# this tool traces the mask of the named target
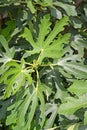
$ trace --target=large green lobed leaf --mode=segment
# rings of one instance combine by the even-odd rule
[[[39,34],[36,40],[37,41],[35,41],[33,36],[30,30],[31,29],[26,28],[24,29],[24,33],[19,36],[22,37],[26,39],[31,45],[33,48],[33,50],[27,50],[27,52],[26,52],[29,56],[33,54],[39,53],[38,61],[37,59],[38,64],[42,64],[41,63],[45,57],[50,58],[48,57],[54,58],[58,58],[62,56],[63,54],[63,50],[64,44],[68,43],[69,42],[70,34],[66,33],[68,34],[63,35],[59,35],[60,32],[64,30],[64,26],[68,24],[68,18],[67,16],[63,17],[60,21],[57,21],[53,29],[54,30],[50,30],[50,24],[51,26],[50,19],[49,15],[45,15],[43,18],[42,20],[41,18],[41,23],[39,25]],[[54,39],[56,38],[57,40]]]

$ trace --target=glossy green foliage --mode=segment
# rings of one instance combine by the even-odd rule
[[[0,3],[0,130],[11,130],[87,130],[87,34],[86,30],[87,16],[87,1],[83,1],[79,2],[74,0],[34,0],[1,0]]]
[[[61,35],[57,36],[62,30],[63,32],[64,27],[67,23],[68,21],[68,17],[65,17],[58,22],[57,22],[52,31],[48,29],[50,29],[50,24],[51,24],[49,20],[50,19],[49,16],[43,16],[45,17],[41,20],[41,24],[39,26],[39,35],[36,42],[34,40],[30,30],[26,28],[24,29],[24,33],[20,36],[26,39],[31,45],[33,48],[34,49],[30,51],[30,50],[26,52],[28,56],[29,55],[36,54],[36,53],[40,53],[37,61],[38,63],[36,64],[41,64],[41,63],[45,57],[50,58],[48,57],[53,58],[57,58],[62,56],[63,54],[62,50],[63,50],[64,45],[62,44],[67,43],[68,43],[70,36],[70,34]],[[55,39],[56,35],[58,38],[57,37],[55,41]],[[47,37],[45,40],[46,35]]]

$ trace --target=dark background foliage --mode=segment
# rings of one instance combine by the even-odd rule
[[[0,0],[0,129],[3,130],[55,130],[87,130],[87,1],[85,0],[24,0]],[[51,46],[58,37],[64,44],[61,43],[58,50],[56,47],[51,48],[51,54],[48,50],[46,55],[39,63],[37,63],[40,53],[37,48],[37,46],[32,46],[31,39],[30,31],[36,44],[39,35],[41,25],[41,31],[43,35],[45,34],[43,27],[45,28],[45,23],[49,28],[49,32],[53,32],[55,25],[58,21],[61,21],[59,25],[61,29],[57,35],[52,40],[49,45]],[[12,85],[20,88],[16,91],[11,89]],[[48,21],[44,21],[50,18],[51,26],[48,26],[49,22]],[[50,35],[49,33],[44,36],[44,40]],[[62,20],[66,16],[69,18],[68,23],[66,19]],[[24,74],[22,78],[22,70],[26,70],[23,74]],[[41,19],[46,19],[41,23]],[[36,92],[36,87],[38,89]],[[16,75],[19,74],[19,77]],[[30,29],[27,31],[25,30]],[[9,59],[12,58],[12,60]]]

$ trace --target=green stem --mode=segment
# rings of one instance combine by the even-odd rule
[[[19,63],[21,63],[21,61],[13,59],[11,60]],[[26,65],[31,65],[32,67],[32,64],[25,62]]]
[[[39,80],[39,75],[38,70],[36,70],[37,78],[36,90],[38,90],[38,86]]]

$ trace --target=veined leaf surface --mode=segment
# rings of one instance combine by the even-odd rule
[[[64,30],[64,26],[68,24],[68,18],[67,16],[63,17],[60,21],[57,21],[53,29],[54,30],[50,30],[50,26],[51,24],[49,15],[47,15],[42,18],[44,19],[41,19],[41,23],[39,25],[39,34],[36,40],[37,41],[35,41],[31,32],[30,29],[26,28],[24,29],[24,33],[19,36],[24,38],[32,45],[33,49],[34,50],[27,50],[26,53],[30,55],[38,53],[39,55],[37,62],[38,60],[38,64],[41,64],[42,60],[46,57],[57,58],[61,57],[63,54],[62,49],[63,51],[64,44],[65,42],[65,44],[69,42],[70,34],[60,35],[58,35],[60,32]],[[57,40],[54,39],[56,38]]]

